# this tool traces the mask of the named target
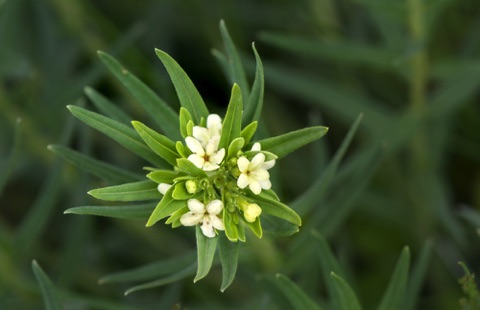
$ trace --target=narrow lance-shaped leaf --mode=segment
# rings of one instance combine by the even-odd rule
[[[294,131],[278,136],[258,141],[261,144],[262,150],[271,152],[278,156],[279,159],[303,146],[316,140],[324,136],[328,130],[328,127],[319,126],[315,126]]]
[[[150,215],[154,209],[156,203],[148,203],[146,204],[131,205],[113,206],[82,206],[70,208],[64,211],[64,214],[91,215],[117,218],[128,219],[147,219]]]
[[[32,263],[32,268],[38,283],[40,287],[45,307],[46,310],[61,310],[62,306],[60,300],[60,298],[56,289],[51,281],[46,274],[34,259]]]
[[[197,254],[198,265],[197,269],[197,273],[194,279],[194,283],[205,277],[209,272],[211,268],[213,261],[217,243],[219,237],[210,238],[205,236],[201,230],[200,226],[196,225]]]
[[[110,201],[140,201],[144,200],[157,199],[161,198],[161,194],[159,192],[157,188],[158,184],[150,180],[142,181],[113,186],[106,187],[92,190],[87,193],[98,199]]]
[[[224,43],[227,58],[229,66],[230,79],[232,84],[239,84],[242,91],[243,99],[247,100],[249,92],[249,88],[248,83],[245,72],[236,48],[231,38],[224,21],[222,19],[219,26],[221,35]]]
[[[430,266],[430,259],[432,251],[433,242],[431,240],[427,240],[425,243],[419,258],[417,260],[412,269],[411,275],[408,282],[405,301],[404,309],[409,310],[413,310],[417,304],[418,299],[422,289],[425,277]]]
[[[384,294],[381,302],[377,310],[399,310],[404,309],[405,294],[408,278],[410,259],[410,252],[408,247],[405,247],[402,252],[389,283],[387,288]]]
[[[167,191],[161,201],[159,202],[150,216],[146,224],[146,227],[150,227],[160,220],[170,215],[180,209],[186,206],[187,204],[186,200],[177,200],[173,199],[172,194],[176,187],[172,186]]]
[[[252,90],[248,98],[248,102],[245,108],[242,124],[246,125],[254,121],[257,121],[260,117],[263,106],[264,88],[264,77],[263,66],[260,57],[257,52],[254,43],[252,43],[252,48],[254,52],[256,60],[256,70],[255,79],[253,85]]]
[[[119,62],[107,53],[99,51],[98,54],[101,60],[107,67],[138,101],[145,109],[154,122],[163,130],[166,135],[174,139],[180,139],[180,135],[178,129],[178,114],[165,102],[161,99],[146,85],[122,66]]]
[[[67,107],[73,115],[89,126],[103,133],[134,153],[160,168],[164,168],[169,167],[164,160],[163,160],[150,149],[145,144],[133,129],[119,122],[94,112],[75,106],[67,106]]]
[[[261,208],[263,213],[272,215],[280,218],[290,222],[300,227],[302,222],[298,214],[293,210],[286,205],[276,200],[270,198],[269,196],[262,193],[258,195],[252,193],[248,195],[248,200],[252,200],[256,202]]]
[[[173,58],[163,51],[155,49],[156,54],[166,68],[169,75],[176,90],[181,105],[190,112],[195,123],[199,124],[202,117],[206,119],[209,113],[207,108],[201,96],[191,80],[181,67]]]
[[[219,149],[223,148],[227,149],[231,141],[239,137],[240,137],[241,129],[242,107],[242,95],[239,86],[236,84],[234,84],[232,89],[230,101],[227,110],[223,123],[221,136],[219,144]]]
[[[48,149],[55,153],[82,170],[103,179],[115,183],[128,182],[145,179],[144,177],[138,174],[122,169],[118,167],[92,158],[66,147],[57,145],[49,145]]]
[[[224,234],[220,234],[218,238],[219,238],[219,247],[220,259],[222,266],[222,280],[221,291],[224,292],[231,284],[234,281],[237,269],[239,248],[240,244],[239,242],[230,242]]]
[[[133,126],[137,132],[145,142],[154,152],[165,160],[173,166],[177,165],[176,164],[176,159],[180,157],[176,150],[175,142],[174,142],[167,137],[156,132],[148,127],[142,123],[137,121],[132,121]]]
[[[333,286],[339,298],[339,309],[346,310],[360,310],[362,309],[358,300],[354,292],[347,282],[339,276],[332,271],[330,275],[333,283]]]
[[[95,106],[102,114],[107,116],[120,122],[125,124],[129,124],[131,120],[131,117],[127,115],[127,114],[108,99],[102,95],[94,89],[90,87],[85,87],[84,92],[87,96],[92,102]]]
[[[174,283],[191,275],[195,273],[195,270],[197,266],[196,263],[194,263],[183,269],[177,272],[163,278],[153,281],[135,286],[130,288],[126,290],[124,294],[128,295],[136,291],[145,290],[143,289],[148,289],[164,285]]]
[[[300,287],[285,276],[281,274],[277,274],[276,277],[277,280],[276,283],[284,295],[292,305],[293,309],[298,310],[303,310],[307,309],[312,310],[319,310],[322,308],[318,304],[313,301]]]

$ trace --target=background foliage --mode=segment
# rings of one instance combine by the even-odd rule
[[[457,281],[463,274],[457,261],[464,260],[473,272],[477,271],[480,194],[480,113],[479,96],[480,8],[476,0],[443,0],[241,1],[68,1],[0,0],[0,191],[0,309],[37,309],[42,304],[41,289],[36,280],[48,275],[60,292],[65,309],[151,309],[181,307],[210,309],[232,304],[241,309],[253,306],[269,309],[288,309],[291,301],[284,289],[300,290],[318,305],[327,305],[329,271],[333,270],[324,236],[334,251],[343,274],[365,309],[390,307],[381,300],[401,252],[400,266],[411,256],[412,288],[405,309],[457,309],[463,292]],[[222,111],[228,101],[230,87],[210,50],[223,50],[217,22],[223,17],[253,79],[254,62],[250,45],[254,40],[265,66],[266,86],[263,119],[265,130],[274,135],[311,125],[324,125],[331,128],[326,138],[279,161],[273,183],[281,195],[305,220],[300,234],[287,238],[252,238],[242,246],[237,279],[224,294],[218,291],[222,271],[218,267],[205,279],[193,285],[192,276],[169,285],[122,296],[131,283],[98,284],[98,280],[107,274],[188,253],[195,247],[191,234],[162,225],[146,229],[143,222],[62,214],[65,209],[94,202],[86,193],[89,189],[110,184],[82,172],[52,154],[46,146],[53,143],[69,146],[93,157],[139,172],[144,163],[107,138],[74,120],[65,107],[68,103],[91,107],[82,90],[86,85],[94,87],[141,122],[149,121],[132,98],[103,66],[95,51],[104,50],[110,53],[178,110],[178,102],[169,78],[154,52],[154,46],[166,51],[176,59],[191,77],[212,110]],[[341,147],[345,134],[361,112],[364,116],[348,150]],[[339,149],[347,151],[338,167],[334,156]]]

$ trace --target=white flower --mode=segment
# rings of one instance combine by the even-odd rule
[[[267,190],[271,188],[270,176],[267,170],[273,167],[276,161],[272,160],[265,162],[265,155],[262,153],[258,153],[252,158],[252,162],[243,156],[238,159],[237,162],[238,167],[241,173],[237,181],[237,185],[242,189],[248,186],[253,193],[259,195],[262,189]]]
[[[246,220],[247,221],[251,223],[255,222],[256,218],[261,215],[262,210],[258,204],[249,204],[245,207],[244,212],[244,216]]]
[[[180,219],[181,224],[185,226],[193,226],[202,223],[201,228],[204,235],[210,238],[216,237],[216,234],[213,228],[220,230],[225,230],[224,224],[222,219],[220,219],[217,215],[221,213],[223,209],[223,201],[216,199],[210,202],[205,206],[203,203],[196,199],[189,199],[187,203],[188,207],[191,211],[182,215]]]
[[[159,192],[163,195],[165,195],[165,193],[169,190],[172,185],[173,184],[161,183],[160,183],[157,188]]]
[[[193,137],[190,136],[185,139],[187,146],[193,153],[187,158],[198,167],[206,171],[212,171],[218,169],[225,155],[225,148],[218,150],[218,146],[220,141],[220,137],[222,126],[221,117],[215,114],[210,114],[207,118],[207,128],[199,126],[194,126],[192,133]]]
[[[193,153],[188,158],[195,166],[206,171],[212,171],[218,169],[225,155],[225,148],[218,150],[218,144],[221,136],[217,135],[208,140],[205,146],[200,140],[190,136],[185,139],[187,146]]]

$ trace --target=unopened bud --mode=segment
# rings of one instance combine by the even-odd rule
[[[185,183],[185,187],[188,193],[191,194],[195,194],[197,190],[197,185],[196,181],[192,180],[187,180]]]
[[[247,222],[253,223],[256,219],[261,214],[262,210],[258,204],[250,204],[244,208],[244,216]]]

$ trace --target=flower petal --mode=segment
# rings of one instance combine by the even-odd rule
[[[261,184],[262,189],[267,190],[271,189],[272,185],[270,180],[266,180],[264,181],[260,181],[260,186]]]
[[[196,199],[189,199],[187,203],[189,209],[194,213],[204,214],[205,212],[205,207],[203,203]]]
[[[217,170],[220,166],[207,161],[207,162],[204,163],[202,169],[205,171],[212,171]]]
[[[204,157],[202,157],[196,154],[191,154],[190,156],[189,154],[188,160],[192,162],[196,167],[201,168],[202,168],[205,162],[205,161]]]
[[[210,238],[212,238],[216,236],[215,232],[213,228],[213,224],[209,216],[205,216],[203,220],[203,224],[201,225],[201,229],[204,235]]]
[[[207,212],[211,215],[213,214],[214,215],[219,214],[223,209],[224,205],[222,201],[218,199],[215,199],[207,204],[206,208]]]
[[[221,149],[209,156],[209,160],[211,163],[220,164],[222,161],[225,155],[225,149],[223,148]]]
[[[262,169],[258,169],[251,172],[250,173],[250,179],[252,179],[260,181],[264,181],[269,179],[270,177],[270,176],[267,170]]]
[[[239,177],[237,181],[237,186],[242,189],[246,188],[249,184],[249,179],[246,174],[244,174],[242,173]]]
[[[267,161],[262,164],[261,168],[267,170],[271,168],[275,165],[275,160],[269,160],[271,161]]]
[[[165,195],[165,194],[172,185],[173,184],[161,183],[160,183],[157,188],[159,192],[163,195]]]
[[[253,158],[249,166],[249,169],[250,171],[258,169],[264,163],[265,159],[265,155],[262,153],[257,153]]]
[[[220,139],[220,137],[219,135],[215,135],[210,139],[209,140],[205,148],[205,152],[207,155],[211,155],[215,153],[217,151]]]
[[[210,219],[212,223],[213,227],[219,230],[225,230],[225,227],[222,219],[221,219],[215,215],[209,215]]]
[[[250,182],[249,187],[252,192],[256,195],[260,194],[262,189],[262,188],[259,182],[257,181],[253,181],[253,183],[250,179]]]
[[[198,155],[203,157],[205,154],[202,144],[196,139],[190,136],[187,136],[185,140],[186,143],[188,148],[194,153],[195,153]]]
[[[207,129],[203,127],[199,126],[195,126],[194,125],[192,134],[194,138],[198,140],[204,148],[207,145],[211,137]]]
[[[182,225],[187,226],[193,226],[198,224],[203,221],[204,215],[204,214],[197,213],[187,212],[180,217],[180,221]]]
[[[216,135],[220,135],[222,127],[222,121],[220,116],[216,114],[210,114],[207,118],[207,128],[211,136]]]
[[[238,167],[241,172],[246,172],[248,169],[250,162],[246,157],[242,156],[243,157],[238,158],[237,163]]]
[[[260,143],[256,142],[257,143],[254,143],[251,149],[253,151],[261,151],[261,147]]]

